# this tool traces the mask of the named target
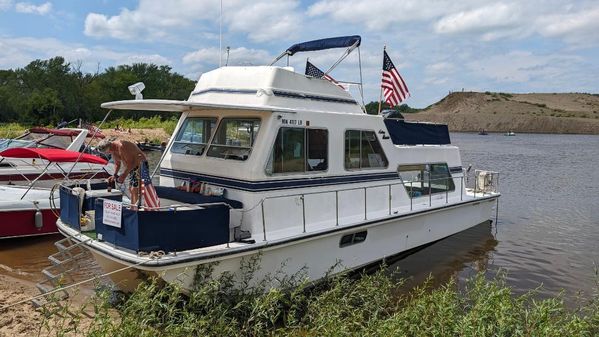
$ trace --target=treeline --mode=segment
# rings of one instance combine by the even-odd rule
[[[64,57],[55,57],[48,60],[35,60],[23,68],[6,70],[0,70],[0,123],[16,122],[27,125],[51,125],[80,118],[88,122],[100,121],[107,112],[99,107],[101,103],[111,101],[133,99],[127,86],[140,81],[145,83],[146,88],[143,92],[144,98],[174,99],[179,100],[187,99],[196,82],[172,71],[171,67],[140,63],[107,68],[103,72],[85,73],[81,70],[81,64],[73,64],[65,61]],[[118,117],[137,119],[159,114],[134,111],[119,112]],[[371,102],[365,105],[368,114],[376,114],[378,110],[378,102]],[[403,104],[393,108],[402,113],[418,112],[418,110]],[[391,109],[385,102],[381,110]]]
[[[0,123],[15,122],[31,125],[36,124],[47,125],[79,118],[89,121],[98,121],[104,117],[106,110],[100,108],[101,103],[110,101],[132,99],[127,86],[140,81],[145,83],[146,88],[143,92],[144,98],[179,99],[187,99],[194,87],[195,82],[173,72],[171,67],[140,63],[107,68],[103,72],[85,73],[81,70],[81,64],[73,64],[65,61],[64,57],[56,57],[48,60],[35,60],[23,68],[7,70],[0,70]],[[138,119],[141,115],[148,117],[147,113],[131,111],[119,112],[119,117]]]

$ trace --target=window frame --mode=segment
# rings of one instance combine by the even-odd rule
[[[369,129],[346,128],[343,132],[343,142],[344,146],[343,151],[343,158],[342,158],[344,165],[344,169],[347,171],[378,170],[387,169],[389,168],[389,160],[387,156],[381,141],[379,139],[375,130]],[[355,168],[351,168],[347,167],[345,157],[347,148],[346,135],[347,131],[360,131],[360,135],[362,132],[373,132],[378,143],[384,156],[386,162],[386,166],[374,167],[370,167],[362,168],[364,167]],[[360,167],[362,160],[362,140],[361,135],[360,138]]]
[[[398,164],[397,169],[397,173],[400,180],[407,194],[410,199],[414,199],[436,195],[440,194],[445,193],[455,192],[457,187],[454,181],[454,178],[449,168],[449,164],[446,162],[429,162],[427,163],[406,163]],[[401,175],[400,167],[404,166],[411,166],[415,167],[420,166],[426,166],[428,165],[430,169],[424,172],[427,172],[428,182],[429,186],[431,186],[431,176],[430,165],[444,165],[447,167],[447,171],[448,175],[447,180],[452,188],[445,190],[437,192],[431,192],[430,194],[424,194],[415,197],[411,195],[409,189],[408,191],[409,184],[405,182]],[[408,172],[407,170],[403,172]],[[432,186],[430,190],[432,191]]]
[[[344,248],[355,245],[360,244],[365,242],[368,236],[368,231],[366,230],[362,230],[356,232],[345,234],[339,239],[339,248]],[[351,237],[349,242],[343,244],[344,238],[348,238],[347,237]],[[361,238],[363,234],[363,238],[359,241],[356,241],[356,238],[359,233]]]
[[[173,140],[168,150],[170,154],[191,156],[196,157],[202,157],[206,155],[208,151],[208,149],[211,144],[212,140],[215,135],[221,120],[218,116],[187,116],[181,125],[177,133],[174,134]],[[202,119],[206,120],[209,119],[215,119],[215,126],[214,130],[210,136],[206,143],[196,143],[186,142],[190,144],[194,144],[205,145],[205,147],[201,155],[188,154],[188,153],[173,152],[173,146],[177,143],[187,143],[183,141],[177,141],[176,139],[179,133],[183,131],[186,124],[189,119]]]
[[[270,176],[285,176],[303,174],[315,174],[328,173],[330,169],[330,134],[329,129],[325,127],[311,126],[298,126],[280,125],[276,132],[274,134],[274,138],[271,144],[271,150],[267,158],[264,168],[265,175]],[[268,171],[269,164],[272,157],[273,156],[274,146],[280,131],[280,130],[284,128],[291,129],[304,129],[304,171],[286,172],[279,172],[277,173]],[[306,168],[308,158],[308,149],[307,145],[308,141],[308,134],[307,130],[322,130],[326,131],[327,137],[327,152],[326,154],[327,166],[326,170],[311,171],[307,171]]]
[[[259,116],[249,116],[251,117],[243,116],[228,116],[224,117],[220,117],[214,132],[211,138],[209,145],[205,151],[205,156],[211,158],[223,160],[233,160],[237,162],[245,162],[250,159],[250,157],[253,152],[253,148],[258,138],[260,131],[263,127],[263,118]],[[222,124],[225,120],[258,120],[260,124],[258,131],[255,136],[254,140],[249,148],[249,153],[247,154],[247,158],[243,159],[244,160],[229,159],[225,157],[214,156],[208,155],[209,150],[213,145],[219,147],[244,148],[248,147],[217,144],[214,144],[214,141],[220,128]]]

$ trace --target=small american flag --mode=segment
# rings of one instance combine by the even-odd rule
[[[143,161],[141,165],[141,189],[143,197],[143,205],[145,208],[150,210],[160,208],[160,200],[154,187],[151,180],[148,163],[147,161]]]
[[[322,78],[327,80],[333,83],[343,89],[346,90],[346,89],[343,85],[338,82],[333,78],[327,74],[326,74],[321,70],[308,61],[307,62],[306,64],[305,75],[318,78]]]
[[[381,85],[386,102],[392,107],[397,105],[406,99],[410,96],[407,86],[386,52],[384,51],[382,78],[382,83]]]

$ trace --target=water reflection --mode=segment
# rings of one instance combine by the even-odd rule
[[[478,225],[428,246],[406,257],[400,257],[395,261],[388,261],[388,272],[396,278],[405,280],[404,288],[409,289],[424,282],[429,276],[433,276],[432,285],[437,286],[447,282],[452,276],[462,281],[479,271],[486,270],[498,243],[494,236],[494,228],[490,221]]]

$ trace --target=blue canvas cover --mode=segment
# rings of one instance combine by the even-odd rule
[[[168,252],[172,252],[223,244],[229,241],[229,207],[223,206],[200,209],[169,211],[136,211],[123,208],[121,228],[110,226],[103,223],[103,201],[99,198],[96,202],[95,217],[96,232],[102,235],[102,240],[118,247],[138,252],[143,251],[147,252],[161,250]]]
[[[192,204],[219,203],[218,202],[226,203],[233,208],[239,209],[243,207],[242,203],[236,200],[228,199],[221,196],[208,196],[202,195],[198,193],[192,193],[184,191],[171,187],[159,186],[155,186],[158,197],[178,201],[183,203]]]
[[[451,143],[447,125],[441,124],[434,124],[413,122],[409,122],[402,120],[389,118],[383,120],[391,137],[392,142],[397,145],[443,145]]]
[[[288,48],[286,52],[291,56],[298,52],[302,52],[323,50],[328,49],[350,47],[357,43],[357,46],[359,46],[361,42],[361,38],[358,34],[353,36],[345,36],[329,38],[322,39],[316,40],[295,44]]]
[[[79,207],[79,199],[77,195],[73,195],[70,188],[65,186],[61,186],[59,190],[60,202],[60,218],[63,223],[77,230],[80,230],[80,223],[81,211]]]

